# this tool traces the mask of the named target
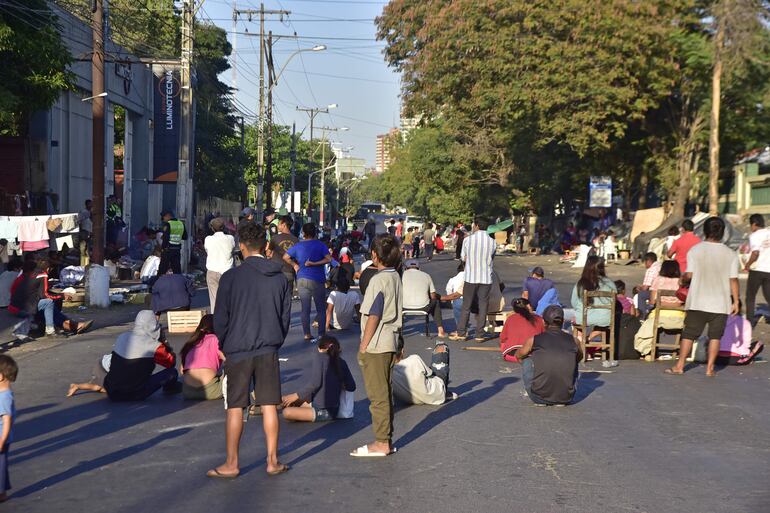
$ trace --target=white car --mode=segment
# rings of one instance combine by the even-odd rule
[[[422,229],[425,223],[424,219],[420,217],[407,215],[404,222],[404,228],[408,230],[409,227],[414,228],[418,230],[418,231],[422,231]]]

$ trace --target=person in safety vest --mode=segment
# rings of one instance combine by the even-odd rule
[[[182,241],[187,240],[188,236],[183,222],[176,219],[171,211],[165,210],[161,215],[163,221],[161,226],[162,236],[162,245],[161,260],[159,265],[158,276],[163,276],[170,268],[174,274],[181,274],[181,249]]]
[[[271,207],[265,209],[263,214],[264,218],[264,228],[267,234],[268,241],[270,241],[272,237],[278,234],[278,229],[279,219],[276,215],[275,209]]]

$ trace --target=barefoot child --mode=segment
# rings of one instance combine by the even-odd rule
[[[12,426],[16,416],[15,403],[11,383],[15,382],[18,372],[18,367],[15,361],[10,357],[6,355],[0,355],[0,419],[2,422],[2,427],[0,430],[0,502],[5,502],[8,498],[7,492],[11,487],[9,478],[8,463],[8,456],[10,444],[13,440]]]

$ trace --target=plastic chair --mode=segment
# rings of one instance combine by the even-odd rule
[[[658,349],[671,350],[674,354],[678,353],[683,329],[671,329],[659,328],[659,322],[660,312],[665,310],[672,311],[685,311],[684,305],[673,305],[669,303],[665,304],[661,302],[661,297],[676,297],[676,291],[670,290],[659,290],[656,294],[653,329],[653,337],[651,346],[650,361],[654,362],[656,359],[656,353]],[[661,330],[667,333],[671,332],[675,332],[675,342],[671,343],[659,342],[659,335]]]
[[[608,291],[583,291],[583,307],[582,314],[583,324],[573,326],[573,336],[578,337],[578,332],[582,332],[584,336],[580,339],[583,352],[583,361],[586,360],[588,348],[597,348],[602,354],[602,359],[607,359],[606,356],[611,360],[615,360],[615,324],[616,302],[616,293]],[[610,325],[607,327],[597,326],[593,326],[593,330],[600,331],[600,340],[596,342],[589,340],[591,333],[585,333],[587,327],[585,323],[588,318],[588,312],[592,309],[596,309],[601,310],[605,309],[610,311]],[[610,298],[609,304],[589,304],[591,299],[598,298]]]

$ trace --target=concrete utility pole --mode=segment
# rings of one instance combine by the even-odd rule
[[[331,104],[324,108],[317,107],[313,108],[306,108],[296,107],[296,111],[307,112],[310,118],[310,142],[312,143],[313,139],[314,125],[314,120],[317,115],[321,113],[329,113],[329,110],[337,107],[337,104]],[[312,204],[311,199],[312,196],[310,188],[310,179],[307,192],[308,198],[307,215],[310,216]],[[313,173],[313,168],[312,155],[309,164],[308,174],[310,177]]]
[[[265,171],[264,188],[266,192],[266,208],[272,207],[272,167],[273,161],[272,157],[273,113],[273,98],[272,94],[274,77],[275,75],[274,71],[272,50],[273,38],[272,31],[269,31],[268,36],[266,53],[268,69],[268,88],[267,95],[268,97],[267,106],[267,165]]]
[[[93,247],[92,262],[100,265],[104,264],[105,231],[104,233],[105,204],[105,89],[104,26],[103,0],[96,0],[93,5],[92,28],[93,40],[92,63],[92,132],[93,136],[92,145],[92,243]]]
[[[240,126],[240,156],[239,175],[242,182],[243,189],[242,190],[243,198],[243,202],[246,203],[248,202],[248,190],[247,190],[244,172],[245,150],[245,132],[244,117],[240,116],[236,118],[239,122]]]
[[[258,14],[260,21],[260,30],[259,34],[260,44],[260,67],[259,90],[258,131],[258,149],[257,170],[258,174],[257,201],[256,208],[258,217],[261,221],[263,209],[264,169],[264,135],[265,113],[265,89],[264,85],[265,49],[265,35],[264,30],[265,16],[269,15],[288,16],[292,12],[284,10],[268,10],[264,8],[264,3],[260,3],[260,10],[234,10],[234,18],[240,15],[246,15],[249,21],[252,21],[252,16]]]
[[[191,66],[193,55],[193,23],[194,19],[193,0],[184,0],[182,17],[181,32],[180,102],[181,106],[179,158],[176,203],[176,218],[184,222],[188,235],[188,241],[182,243],[182,250],[181,265],[183,272],[187,272],[190,252],[190,243],[194,236],[192,209],[192,185],[191,172],[193,125],[192,113],[193,97],[191,74]]]
[[[296,123],[293,123],[292,128],[291,151],[291,195],[289,201],[289,209],[290,213],[293,213],[296,206],[294,201],[295,191],[296,162]]]

